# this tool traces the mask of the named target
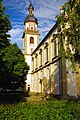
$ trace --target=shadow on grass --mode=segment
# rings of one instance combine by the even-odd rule
[[[22,101],[26,102],[25,101],[25,96],[28,97],[29,96],[28,93],[26,93],[18,91],[8,91],[4,92],[6,91],[1,91],[0,94],[0,104],[13,104],[18,103]]]

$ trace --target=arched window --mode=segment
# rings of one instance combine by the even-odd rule
[[[30,37],[30,44],[34,44],[34,38],[32,37]]]
[[[49,69],[46,69],[46,76],[47,80],[46,89],[46,93],[48,93],[49,95],[50,91],[50,73]]]

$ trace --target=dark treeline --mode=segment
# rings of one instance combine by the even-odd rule
[[[23,86],[24,86],[27,73],[29,69],[29,67],[25,61],[24,57],[21,51],[18,47],[16,43],[15,44],[11,44],[10,41],[11,36],[8,33],[10,29],[11,31],[11,23],[9,19],[9,16],[5,14],[5,10],[4,3],[0,1],[0,91],[15,91],[17,90]]]

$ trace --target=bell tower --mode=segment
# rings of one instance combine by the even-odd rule
[[[36,17],[34,15],[34,8],[32,4],[32,2],[30,2],[30,4],[28,8],[28,14],[26,18],[25,17],[24,26],[23,38],[22,36],[23,40],[23,52],[25,59],[25,60],[29,66],[30,68],[30,69],[27,75],[26,86],[27,89],[27,86],[30,86],[31,89],[31,70],[32,72],[31,67],[31,55],[32,53],[39,43],[39,37],[40,35],[38,29],[38,21]]]

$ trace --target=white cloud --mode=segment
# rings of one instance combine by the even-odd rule
[[[38,17],[47,19],[45,18],[50,19],[56,18],[55,17],[55,15],[51,9],[48,9],[44,8],[44,12],[42,8],[41,8],[37,11],[36,11],[35,15]]]
[[[11,35],[12,39],[13,37],[16,38],[22,35],[23,29],[17,28],[18,29],[13,29],[9,31],[9,34]]]
[[[11,36],[11,42],[12,44],[17,43],[20,49],[22,50],[22,41],[23,29],[17,28],[15,29],[13,29],[9,31],[9,33]]]
[[[40,39],[41,41],[50,30],[55,23],[56,22],[51,21],[51,22],[44,20],[44,22],[40,24],[42,24],[42,27],[39,28],[40,33],[41,33]],[[46,23],[46,24],[45,25],[45,23]]]
[[[60,10],[59,11],[60,5],[62,5],[68,0],[32,0],[32,1],[34,8],[35,11],[34,12],[35,15],[38,20],[39,26],[38,26],[40,33],[40,40],[42,40],[50,29],[51,29],[53,25],[56,20],[55,16],[58,14],[59,14]],[[22,47],[22,37],[24,29],[24,21],[23,21],[28,14],[28,10],[27,9],[29,5],[30,1],[30,0],[4,0],[5,4],[6,5],[8,10],[9,10],[8,13],[10,12],[11,17],[12,27],[13,29],[9,32],[11,35],[12,36],[11,41],[13,43],[17,42],[19,47],[22,48],[21,45]]]

